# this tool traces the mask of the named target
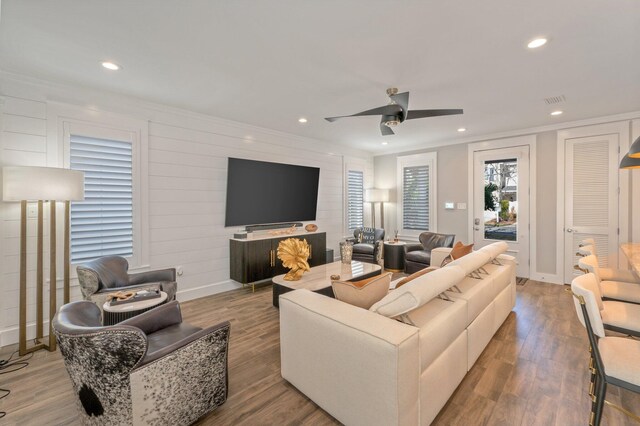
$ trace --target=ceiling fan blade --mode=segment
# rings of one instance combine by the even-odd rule
[[[398,113],[399,109],[398,105],[387,105],[372,109],[358,113],[350,115],[324,118],[329,122],[333,122],[341,118],[362,116],[381,115],[394,115]]]
[[[452,115],[463,114],[463,109],[431,109],[427,110],[414,110],[408,111],[406,119],[414,119],[431,117],[448,115]]]
[[[383,136],[393,135],[395,134],[391,128],[387,126],[382,122],[380,124],[380,129]]]
[[[403,112],[402,117],[402,122],[407,117],[409,97],[409,92],[405,92],[389,96],[391,100],[401,107]]]

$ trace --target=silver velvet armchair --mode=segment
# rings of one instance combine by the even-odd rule
[[[225,402],[228,391],[228,371],[227,364],[230,323],[226,322],[203,329],[182,322],[179,302],[173,301],[113,326],[102,327],[99,308],[90,301],[79,301],[62,306],[54,318],[53,326],[64,362],[75,392],[80,422],[91,425],[134,425],[144,424],[167,425],[188,425]]]
[[[102,312],[102,307],[109,295],[121,291],[160,290],[167,293],[167,301],[175,300],[177,288],[175,268],[164,269],[132,274],[128,273],[128,262],[125,258],[118,256],[106,256],[86,263],[77,267],[78,280],[84,299],[94,302]]]

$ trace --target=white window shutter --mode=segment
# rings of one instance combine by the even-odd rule
[[[403,229],[423,231],[430,229],[429,204],[429,187],[430,171],[428,165],[403,167],[403,192],[402,196],[403,208]]]
[[[73,202],[71,208],[71,262],[76,263],[85,262],[102,256],[113,255],[128,257],[133,255],[132,143],[127,142],[70,135],[70,161],[71,169],[85,171],[85,201]]]
[[[349,232],[364,226],[364,213],[363,209],[364,199],[364,174],[362,171],[352,170],[348,170],[347,175],[347,225]]]

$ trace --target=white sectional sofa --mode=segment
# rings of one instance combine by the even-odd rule
[[[512,257],[504,255],[507,245],[503,243],[494,243],[422,276],[392,291],[368,311],[307,290],[297,290],[280,296],[281,371],[283,377],[339,421],[347,425],[427,425],[432,422],[515,305],[515,263]],[[432,264],[440,264],[450,249],[438,248],[432,254]]]

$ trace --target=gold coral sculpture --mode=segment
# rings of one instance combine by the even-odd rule
[[[281,241],[278,246],[277,253],[278,258],[281,260],[286,268],[290,268],[290,271],[284,276],[284,280],[291,281],[295,281],[300,280],[304,272],[311,270],[307,260],[309,258],[310,250],[309,245],[305,239],[288,238],[288,239]]]

